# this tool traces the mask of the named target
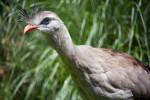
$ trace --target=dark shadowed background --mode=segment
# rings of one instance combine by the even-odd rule
[[[150,65],[150,4],[150,0],[44,0],[1,0],[0,3],[0,100],[81,100],[77,90],[76,89],[69,73],[56,52],[51,48],[46,40],[42,35],[35,31],[30,32],[26,35],[23,35],[23,30],[26,24],[18,20],[19,11],[18,10],[18,6],[25,8],[27,12],[31,14],[34,3],[40,4],[41,10],[50,10],[56,13],[64,22],[68,29],[73,40],[74,44],[82,44],[91,45],[95,47],[110,48],[117,49],[128,53],[136,57],[141,60]]]

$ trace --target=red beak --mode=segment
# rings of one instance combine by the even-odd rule
[[[24,29],[24,34],[25,34],[30,31],[33,30],[37,29],[38,28],[40,27],[38,26],[33,26],[30,24],[28,24]]]

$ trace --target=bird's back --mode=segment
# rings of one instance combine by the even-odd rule
[[[134,57],[126,53],[117,50],[100,48],[93,48],[89,46],[76,46],[75,55],[68,63],[66,63],[74,81],[82,97],[86,100],[95,100],[106,99],[110,100],[111,99],[119,99],[117,100],[124,99],[131,99],[135,98],[136,100],[139,99],[150,99],[150,68],[140,61]]]

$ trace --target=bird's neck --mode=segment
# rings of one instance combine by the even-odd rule
[[[54,33],[51,39],[49,39],[50,44],[58,53],[61,57],[66,58],[72,58],[73,54],[74,56],[75,50],[75,45],[73,43],[69,33],[66,27],[64,25],[63,29],[58,30],[57,33]]]

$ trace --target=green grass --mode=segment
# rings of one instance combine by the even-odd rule
[[[23,33],[23,28],[27,25],[19,21],[17,17],[19,13],[17,7],[20,6],[27,9],[30,14],[32,10],[33,3],[36,2],[40,5],[42,10],[50,10],[56,13],[64,22],[68,29],[75,45],[83,44],[90,45],[94,47],[111,48],[120,50],[128,53],[136,57],[141,60],[150,65],[150,26],[149,22],[150,16],[150,1],[146,0],[105,0],[49,0],[41,1],[43,0],[32,1],[26,0],[22,1],[14,0],[4,0],[0,2],[0,66],[0,100],[18,100],[22,99],[27,100],[81,100],[68,71],[56,52],[49,45],[45,39],[42,35],[35,32],[31,32],[24,36]]]

